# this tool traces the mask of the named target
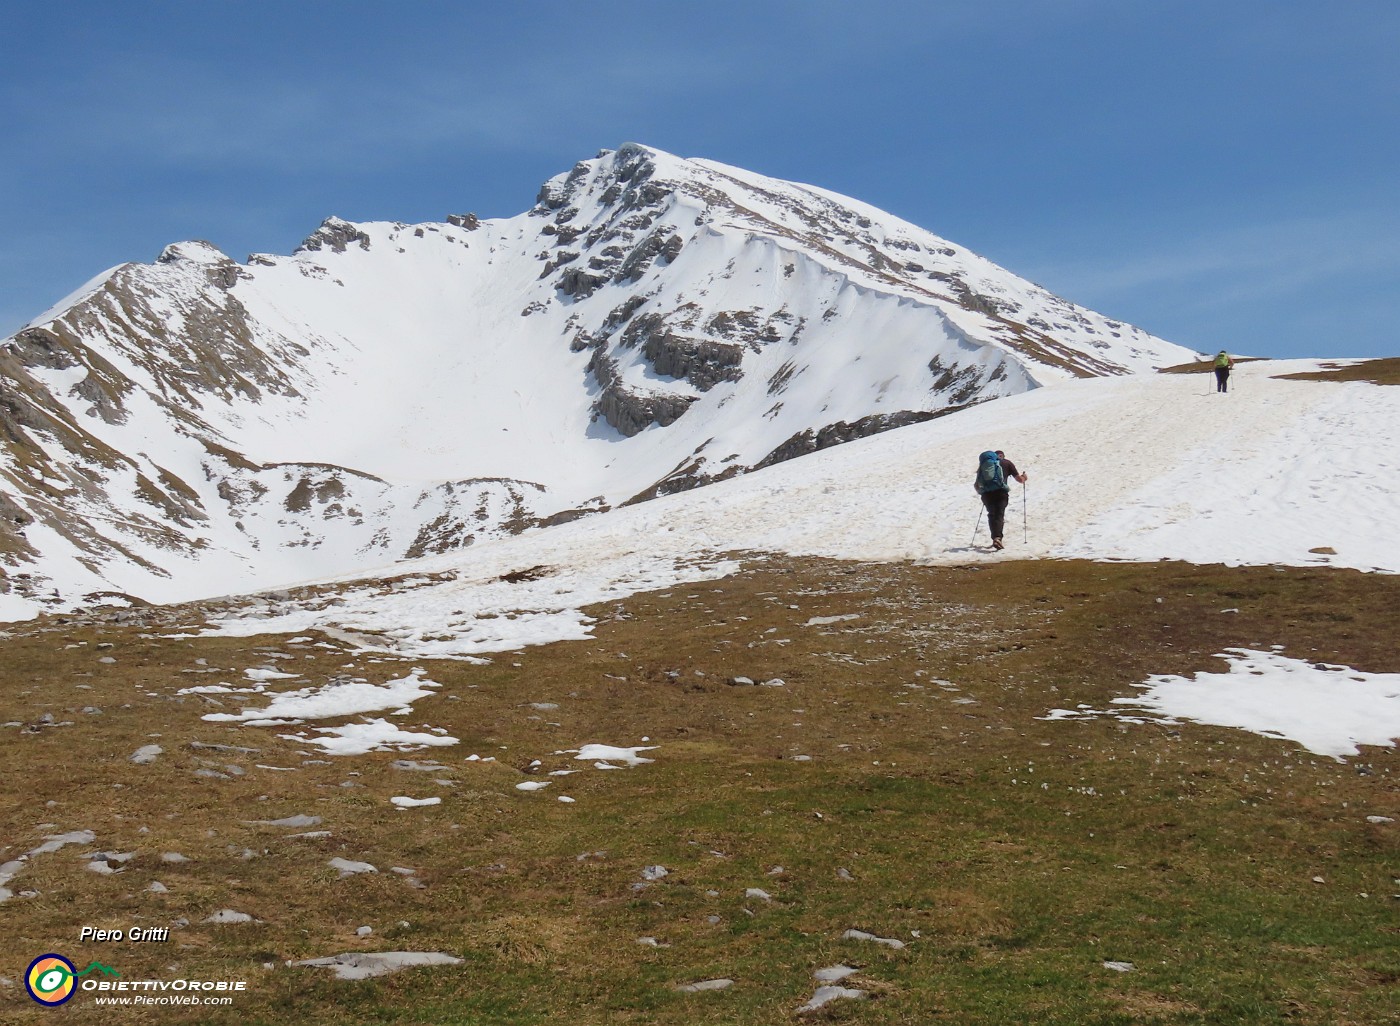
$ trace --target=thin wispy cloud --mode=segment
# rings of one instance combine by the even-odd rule
[[[1400,284],[1400,220],[1393,212],[1349,211],[1327,216],[1300,217],[1269,223],[1242,225],[1180,238],[1124,254],[1121,250],[1100,260],[1066,262],[1045,260],[1029,270],[1032,275],[1055,280],[1060,287],[1080,294],[1089,291],[1110,300],[1149,290],[1179,291],[1191,286],[1199,304],[1232,304],[1248,299],[1261,300],[1288,293],[1303,286],[1351,276],[1393,275]]]

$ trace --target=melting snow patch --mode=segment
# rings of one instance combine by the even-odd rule
[[[847,614],[843,615],[829,616],[811,618],[801,625],[805,627],[830,625],[835,623],[853,620],[861,618],[861,614]]]
[[[1177,676],[1155,675],[1142,685],[1146,693],[1113,700],[1115,704],[1167,722],[1182,720],[1247,730],[1265,736],[1292,740],[1313,753],[1338,758],[1359,753],[1359,745],[1392,746],[1400,734],[1400,674],[1361,672],[1345,666],[1304,662],[1273,652],[1231,648],[1220,656],[1231,663],[1225,673],[1199,673],[1190,679]],[[1134,721],[1116,710],[1053,710],[1046,719],[1064,719],[1111,715]]]
[[[269,705],[261,709],[245,709],[237,714],[214,713],[204,715],[204,719],[212,722],[239,721],[256,725],[270,721],[292,721],[356,715],[390,709],[398,710],[434,692],[428,689],[441,686],[424,678],[424,671],[415,668],[410,675],[378,685],[360,679],[332,681],[325,686],[275,694]]]
[[[642,746],[627,748],[601,744],[586,744],[577,750],[576,760],[598,760],[601,764],[622,762],[631,768],[654,760],[641,757],[636,753],[653,750],[659,746]],[[598,768],[617,768],[612,766],[599,765]]]
[[[459,739],[450,736],[406,731],[383,719],[374,719],[360,724],[348,724],[338,727],[314,728],[315,732],[329,736],[318,738],[300,734],[278,735],[286,739],[321,746],[331,755],[359,755],[374,751],[412,751],[427,746],[447,746],[457,744]]]
[[[120,853],[116,852],[97,852],[86,857],[90,860],[86,868],[90,871],[105,875],[110,875],[122,871],[124,864],[134,856],[135,852]]]
[[[293,679],[299,676],[298,674],[282,672],[271,668],[249,668],[244,671],[244,675],[248,680],[256,682],[263,682],[280,679]]]
[[[358,980],[385,975],[409,967],[461,964],[462,959],[439,952],[384,952],[372,953],[352,952],[334,956],[289,963],[290,965],[331,968],[340,980]]]
[[[525,781],[516,784],[515,788],[522,791],[531,792],[541,790],[549,786],[550,781]]]
[[[390,799],[393,805],[401,809],[429,806],[440,804],[442,800],[440,797],[432,797],[420,799],[416,799],[406,796],[395,796]]]

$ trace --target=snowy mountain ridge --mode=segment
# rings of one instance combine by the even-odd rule
[[[240,265],[205,242],[174,243],[153,263],[115,267],[0,345],[0,559],[12,609],[63,608],[110,591],[160,601],[264,587],[428,554],[728,478],[828,446],[1062,380],[1133,372],[1190,359],[1193,353],[1063,301],[933,234],[838,195],[628,143],[545,183],[533,208],[512,218],[482,221],[468,214],[425,225],[328,219],[290,257],[256,254]]]

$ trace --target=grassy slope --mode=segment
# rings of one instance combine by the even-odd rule
[[[1381,385],[1391,385],[1400,384],[1400,357],[1361,360],[1344,364],[1333,364],[1323,363],[1319,371],[1274,375],[1283,380],[1318,381],[1364,381]],[[1201,360],[1159,369],[1159,373],[1180,374],[1200,373],[1205,374],[1213,372],[1214,366],[1211,358],[1205,358]],[[1233,362],[1236,366],[1246,363],[1261,362],[1261,358],[1236,357]]]
[[[0,753],[1,862],[36,846],[52,829],[94,829],[96,843],[37,857],[9,886],[42,892],[1,905],[0,1022],[46,1022],[18,983],[30,959],[50,950],[115,966],[128,978],[245,977],[251,989],[231,1010],[100,1012],[82,995],[66,1006],[72,1022],[765,1024],[788,1021],[816,987],[811,971],[844,960],[874,1000],[831,1004],[816,1019],[860,1023],[1377,1023],[1393,1021],[1399,975],[1397,824],[1368,824],[1367,815],[1400,816],[1395,749],[1371,749],[1344,764],[1248,733],[1208,727],[1041,721],[1051,707],[1105,706],[1148,675],[1217,668],[1224,647],[1284,645],[1289,655],[1400,672],[1391,634],[1396,578],[1337,571],[1041,562],[930,568],[791,561],[597,610],[596,639],[503,655],[491,665],[431,664],[442,690],[399,721],[445,727],[463,743],[408,757],[443,761],[443,774],[394,770],[390,754],[324,761],[269,729],[224,727],[198,718],[214,707],[177,689],[234,676],[281,651],[314,682],[350,663],[376,681],[406,670],[283,639],[170,639],[170,625],[198,622],[198,610],[153,610],[146,625],[75,619],[16,626],[0,647],[0,720],[72,719],[73,725],[8,731]],[[447,950],[466,962],[353,984],[281,962],[354,950]],[[581,764],[551,753],[592,741],[634,746],[648,736],[656,762],[628,771],[583,771],[530,795],[513,789],[533,758],[546,770]],[[181,915],[194,922],[163,945],[77,944],[80,926],[166,925]],[[295,840],[245,820],[318,814],[330,838]],[[80,854],[97,849],[138,853],[113,877],[85,872]],[[224,906],[256,915],[256,925],[206,926],[199,921]],[[341,879],[326,863],[335,856],[374,863],[380,873]],[[737,981],[723,993],[678,994],[673,985],[719,976]],[[903,951],[839,938],[850,927],[907,942]],[[442,806],[397,812],[388,798],[442,794]],[[245,770],[229,781],[195,777],[204,760]],[[166,753],[152,766],[132,766],[129,753],[154,740]],[[257,755],[191,750],[188,741],[255,746]],[[785,680],[783,687],[731,686],[734,675]],[[638,890],[642,868],[655,863],[671,874]],[[190,675],[198,657],[231,673]],[[804,627],[811,617],[854,615],[860,618]],[[387,870],[415,868],[423,890]],[[1134,962],[1131,974],[1104,969],[1106,959]],[[162,851],[180,851],[194,861],[164,865]],[[469,753],[498,756],[497,764],[463,762]]]
[[[1322,364],[1324,369],[1316,372],[1285,375],[1279,375],[1282,379],[1291,380],[1335,381],[1367,381],[1375,384],[1388,385],[1400,384],[1400,358],[1366,360],[1346,365]]]

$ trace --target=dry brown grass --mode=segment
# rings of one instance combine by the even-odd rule
[[[1363,381],[1383,385],[1393,385],[1400,384],[1400,358],[1384,358],[1344,364],[1322,364],[1323,370],[1314,372],[1278,375],[1283,380],[1329,381]]]
[[[1211,373],[1214,369],[1214,355],[1204,356],[1199,360],[1157,369],[1157,373],[1178,374],[1201,373]],[[1237,366],[1247,363],[1260,362],[1267,362],[1266,358],[1237,356],[1232,358],[1233,364]]]

